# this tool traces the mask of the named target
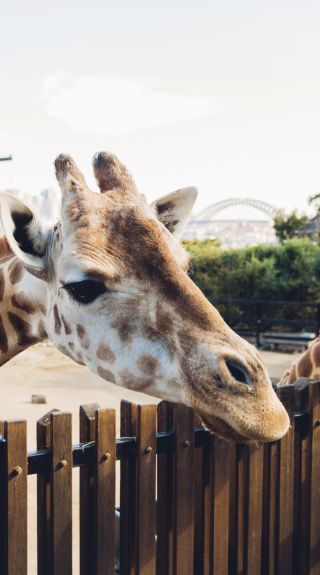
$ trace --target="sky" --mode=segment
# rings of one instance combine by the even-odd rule
[[[320,191],[320,2],[308,0],[177,0],[56,0],[50,3],[37,0],[0,2],[0,155],[13,154],[13,162],[0,162],[0,189],[18,188],[27,193],[38,194],[42,188],[55,185],[53,159],[61,152],[71,153],[84,172],[90,185],[95,188],[90,160],[97,150],[108,150],[117,154],[133,174],[139,188],[150,201],[186,185],[195,185],[200,190],[195,212],[216,201],[232,197],[250,197],[263,200],[286,210],[308,211],[308,197]]]

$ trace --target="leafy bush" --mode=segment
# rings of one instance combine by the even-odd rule
[[[255,301],[260,300],[267,302],[279,300],[314,303],[320,303],[320,247],[307,239],[292,239],[280,244],[259,246],[237,249],[221,249],[211,241],[202,242],[188,241],[183,243],[192,256],[192,267],[190,273],[191,277],[213,304],[219,300],[240,299],[250,300],[248,307],[234,305],[228,308],[228,314],[234,315],[245,314]],[[308,309],[282,307],[281,311],[276,312],[270,307],[269,314],[287,319],[294,319],[305,318],[308,313]],[[218,306],[222,313],[226,315],[226,306]],[[268,302],[263,309],[268,317]],[[310,317],[314,315],[314,310],[309,310]]]

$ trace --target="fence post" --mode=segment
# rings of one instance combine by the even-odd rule
[[[309,575],[309,551],[310,529],[310,477],[309,468],[311,444],[310,406],[309,393],[309,381],[305,378],[301,378],[294,384],[295,390],[295,412],[301,415],[295,418],[295,424],[294,433],[295,437],[294,456],[294,536],[293,570],[294,575]]]
[[[261,559],[262,563],[262,567],[261,571],[262,575],[276,575],[276,551],[279,531],[278,514],[278,443],[272,442],[264,446],[264,466],[263,489],[263,515],[262,532],[263,542]]]
[[[0,559],[1,575],[27,575],[27,439],[27,428],[25,420],[4,422],[1,426],[5,441],[1,446],[0,477],[1,518],[0,525]]]
[[[173,467],[173,453],[166,453],[157,455],[157,575],[172,575],[173,565],[173,502],[174,498]],[[173,424],[173,404],[163,401],[157,405],[157,428],[158,432],[171,431]]]
[[[79,497],[80,505],[79,513],[80,525],[80,575],[92,575],[93,571],[92,558],[93,551],[95,547],[95,476],[94,465],[88,465],[80,467],[80,493]],[[95,415],[96,411],[100,406],[94,403],[81,406],[79,414],[80,420],[80,443],[90,443],[94,441],[96,436],[95,423]]]
[[[115,470],[116,452],[115,409],[96,410],[96,499],[95,503],[96,525],[95,531],[96,535],[96,570],[95,575],[114,575],[115,569]]]
[[[50,470],[45,474],[38,474],[37,479],[37,535],[38,543],[37,547],[38,567],[38,575],[52,575],[52,556],[51,533],[51,493]],[[55,409],[49,412],[37,421],[37,449],[40,450],[50,449],[51,443],[51,413],[59,411]]]
[[[237,445],[237,459],[238,463],[237,470],[237,573],[251,575],[259,575],[261,568],[262,517],[263,501],[263,467],[264,453],[262,448],[244,445]]]
[[[7,537],[4,520],[6,512],[6,499],[5,495],[6,491],[6,475],[5,471],[6,465],[6,446],[4,434],[4,422],[0,420],[0,517],[4,519],[0,522],[0,572],[5,574],[6,562],[6,543]]]
[[[137,451],[136,455],[137,459],[136,470],[136,531],[137,535],[136,548],[136,570],[138,575],[156,575],[156,405],[146,405],[142,406],[138,405],[137,418]]]
[[[135,489],[136,479],[136,457],[133,457],[128,460],[122,460],[120,466],[121,479],[120,486],[120,563],[121,575],[138,575],[135,566],[135,551],[136,539],[135,518],[136,514],[135,501],[136,487]],[[136,426],[137,406],[127,401],[123,400],[121,403],[121,437],[136,436]]]
[[[262,447],[248,447],[248,462],[249,466],[248,473],[248,511],[247,554],[247,571],[248,575],[255,575],[260,573],[261,567],[262,520],[263,498],[263,492],[262,488],[263,482],[263,463],[264,455]]]
[[[229,443],[214,436],[212,444],[212,450],[211,454],[212,460],[212,506],[212,541],[213,547],[212,551],[213,555],[212,557],[213,575],[228,575],[229,551],[229,521],[230,471],[230,463],[229,459],[230,453],[230,447]]]
[[[181,405],[174,405],[174,439],[175,445],[174,468],[174,484],[175,502],[174,525],[174,575],[185,575],[193,572],[194,560],[194,413],[192,409]]]
[[[279,575],[286,575],[293,572],[293,548],[294,526],[294,420],[295,390],[294,386],[279,386],[277,392],[279,398],[287,409],[291,423],[289,430],[283,439],[278,442],[279,463],[278,461],[279,469],[279,504],[278,508],[279,518],[279,530],[278,545],[276,555]]]
[[[194,573],[201,573],[201,575],[205,575],[204,572],[204,488],[204,464],[205,448],[195,448],[194,451]],[[196,428],[198,422],[195,421]]]
[[[51,505],[52,513],[51,518],[52,540],[52,575],[72,575],[72,455],[71,414],[60,412],[55,413],[51,413],[51,448],[50,452],[51,464]]]
[[[310,546],[309,555],[310,575],[320,575],[320,510],[319,506],[320,496],[320,380],[309,384],[310,419],[312,438],[310,455],[311,459],[309,468],[310,472]]]

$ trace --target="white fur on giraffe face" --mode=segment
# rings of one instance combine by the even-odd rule
[[[128,333],[124,341],[119,334],[119,330],[112,327],[117,318],[116,309],[128,303],[129,298],[120,293],[111,294],[104,298],[107,303],[104,307],[101,301],[87,306],[71,302],[69,297],[64,291],[60,291],[57,305],[54,289],[49,296],[50,306],[49,321],[47,327],[50,337],[57,347],[77,362],[84,363],[103,378],[105,373],[113,376],[112,381],[120,386],[129,387],[132,380],[132,388],[141,387],[142,392],[179,402],[187,403],[187,395],[181,383],[180,365],[176,358],[171,359],[165,340],[151,341],[145,336],[141,335],[134,324],[134,333]],[[157,365],[151,375],[139,367],[142,358],[152,358]],[[106,359],[99,358],[97,353],[100,346],[106,346],[114,358],[111,362]],[[147,321],[148,312],[152,316],[152,306],[144,299],[144,309],[139,310],[141,315]],[[58,334],[56,330],[56,319],[53,309],[56,304],[61,323]],[[66,335],[63,323],[64,319],[72,329],[72,333]],[[81,339],[77,332],[78,325],[83,329],[83,335]],[[108,298],[112,312],[108,310]],[[104,378],[110,381],[110,376]],[[154,299],[150,293],[150,300]]]

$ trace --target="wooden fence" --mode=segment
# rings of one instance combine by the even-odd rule
[[[277,575],[320,574],[320,382],[308,383],[300,381],[296,386],[281,388],[278,392],[290,415],[292,424],[289,433],[280,441],[260,447],[229,444],[194,426],[194,414],[191,409],[163,402],[159,405],[137,406],[123,401],[121,409],[121,438],[116,440],[114,410],[100,409],[98,405],[81,406],[80,411],[80,444],[71,446],[71,414],[52,411],[39,420],[37,427],[37,452],[27,454],[25,421],[7,421],[0,425],[0,575],[27,575],[27,493],[28,475],[37,474],[38,552],[38,575],[72,575],[72,467],[80,467],[80,575],[110,575],[115,573],[116,545],[115,505],[116,459],[120,459],[120,574],[125,575]]]

